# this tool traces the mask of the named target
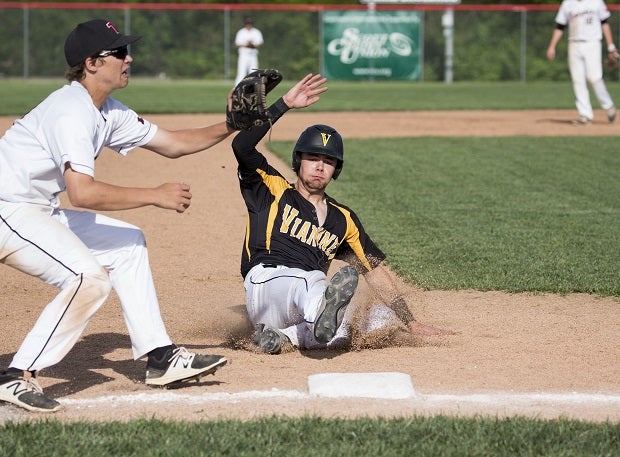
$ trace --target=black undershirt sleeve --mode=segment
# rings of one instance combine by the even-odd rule
[[[239,165],[239,169],[253,171],[260,167],[263,162],[264,158],[256,149],[256,146],[267,133],[274,123],[278,121],[289,108],[283,100],[283,98],[280,98],[268,108],[271,119],[271,123],[266,123],[260,126],[254,127],[248,130],[242,130],[237,134],[232,143],[232,148]]]

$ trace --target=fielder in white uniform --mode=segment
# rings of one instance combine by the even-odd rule
[[[606,113],[609,122],[614,122],[616,118],[616,109],[603,80],[602,56],[601,41],[604,35],[609,53],[617,53],[608,21],[610,14],[603,0],[563,0],[555,19],[556,27],[552,35],[547,51],[548,60],[554,60],[556,53],[556,47],[563,34],[566,25],[569,29],[568,44],[568,62],[579,116],[575,123],[584,125],[590,123],[594,117],[587,84],[590,84],[601,107]]]
[[[235,81],[235,85],[239,83],[243,78],[252,71],[258,68],[258,48],[264,43],[263,36],[260,30],[254,27],[252,18],[247,17],[244,22],[244,27],[237,32],[235,38],[235,45],[238,51],[237,75]]]
[[[183,213],[191,203],[190,185],[177,182],[163,184],[154,188],[123,187],[98,181],[95,175],[95,160],[105,146],[123,155],[137,147],[142,147],[171,159],[205,150],[232,134],[224,122],[198,129],[170,131],[157,127],[108,95],[128,85],[131,58],[126,47],[141,37],[120,34],[112,22],[99,19],[79,24],[67,37],[64,51],[69,67],[66,76],[70,83],[54,92],[27,114],[15,122],[0,140],[0,262],[58,287],[60,292],[44,309],[6,370],[0,372],[0,399],[33,411],[51,412],[60,409],[60,403],[44,395],[35,378],[36,372],[59,362],[75,344],[89,321],[114,288],[120,300],[135,359],[147,356],[146,385],[163,386],[212,373],[227,362],[224,356],[195,354],[173,344],[162,321],[143,234],[138,227],[88,210],[123,210],[151,205]],[[59,208],[59,194],[66,191],[72,205],[86,211]]]

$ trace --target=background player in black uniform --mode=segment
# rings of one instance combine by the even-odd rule
[[[319,124],[311,126],[300,135],[292,154],[292,165],[298,177],[296,183],[289,183],[255,147],[271,127],[267,124],[237,134],[232,145],[237,160],[241,192],[248,210],[248,224],[242,253],[241,270],[246,291],[246,306],[251,322],[257,327],[252,341],[264,352],[276,354],[288,343],[300,348],[338,347],[349,342],[353,305],[348,307],[357,286],[360,272],[382,302],[371,307],[366,320],[368,331],[390,325],[399,319],[416,335],[433,335],[447,333],[440,329],[420,323],[414,319],[404,299],[400,296],[391,272],[381,264],[386,257],[366,233],[355,213],[326,194],[325,190],[330,181],[337,178],[343,167],[343,142],[339,133],[331,127]],[[307,75],[269,108],[274,123],[289,109],[306,107],[316,102],[327,88],[321,75]],[[332,259],[344,260],[349,264],[341,269],[328,282],[326,275]]]

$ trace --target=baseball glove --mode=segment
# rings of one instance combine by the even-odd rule
[[[226,122],[229,127],[235,130],[248,130],[255,126],[259,126],[271,120],[267,110],[266,95],[282,81],[282,75],[278,70],[272,69],[262,69],[253,71],[240,81],[232,91],[232,103],[230,109],[227,105],[226,112]]]
[[[614,50],[609,52],[608,51],[605,61],[607,69],[612,72],[618,70],[620,67],[620,55],[617,50]]]

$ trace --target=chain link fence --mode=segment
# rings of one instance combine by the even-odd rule
[[[244,16],[251,15],[264,36],[265,44],[260,48],[259,63],[261,67],[277,68],[290,78],[298,78],[309,72],[321,72],[321,30],[322,10],[318,7],[292,11],[286,7],[245,10],[239,5],[233,8],[183,9],[184,4],[172,9],[161,5],[156,9],[130,7],[105,9],[105,3],[86,8],[55,8],[51,5],[34,8],[5,7],[0,3],[3,25],[0,31],[0,77],[60,77],[66,69],[63,49],[65,37],[77,23],[96,18],[105,18],[112,21],[125,33],[137,34],[144,37],[131,48],[133,58],[132,75],[139,77],[198,79],[234,79],[237,57],[233,36],[242,25]],[[566,58],[566,36],[558,47],[558,58],[552,62],[546,61],[545,52],[554,27],[555,9],[535,10],[515,7],[511,9],[494,9],[454,10],[453,61],[453,81],[520,81],[569,80]],[[442,21],[445,10],[437,8],[423,11],[423,81],[444,81],[446,67],[446,42]],[[613,14],[610,24],[618,36],[617,14]],[[619,75],[605,75],[617,80]]]

